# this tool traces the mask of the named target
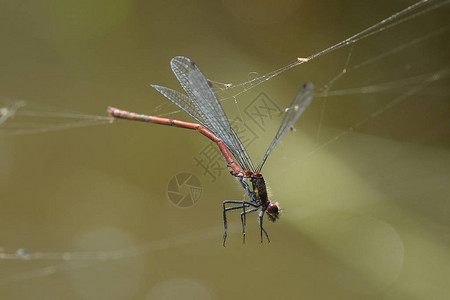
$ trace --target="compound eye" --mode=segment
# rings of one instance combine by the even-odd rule
[[[267,209],[268,213],[275,216],[278,215],[278,206],[274,204],[269,204],[269,205]]]

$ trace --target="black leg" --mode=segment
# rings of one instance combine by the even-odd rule
[[[246,219],[246,212],[245,214],[246,210],[244,209],[246,209],[245,205],[242,206],[243,212],[241,214],[241,218],[242,232],[243,240],[243,244],[245,244],[245,235]]]
[[[224,227],[223,244],[224,248],[225,246],[227,235],[227,221],[226,212],[230,210],[240,209],[241,207],[245,207],[245,201],[238,201],[230,200],[226,200],[224,201],[223,202],[223,213]],[[226,204],[241,204],[240,206],[230,207],[231,208],[226,208]]]
[[[241,221],[243,229],[243,243],[245,243],[245,235],[246,219],[246,215],[253,212],[257,211],[259,207],[258,207],[245,211],[241,213]]]
[[[266,231],[263,227],[263,222],[264,210],[261,210],[259,215],[260,231],[260,238],[261,244],[263,241],[263,231],[265,235],[269,243],[270,243],[270,240],[268,235]]]
[[[227,201],[223,201],[223,211],[224,225],[223,246],[225,246],[227,235],[227,221],[226,212],[229,211],[239,209],[243,208],[241,209],[245,210],[241,214],[241,221],[243,228],[244,242],[245,240],[245,221],[243,221],[242,216],[246,214],[245,208],[248,207],[252,206],[257,208],[260,207],[252,203],[245,201],[225,200]],[[239,204],[241,205],[230,207],[226,208],[226,204]],[[253,209],[252,212],[254,211]]]
[[[262,226],[261,228],[265,235],[268,241],[268,243],[270,243],[270,239],[267,232],[266,231]]]

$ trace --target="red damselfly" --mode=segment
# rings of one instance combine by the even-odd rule
[[[274,222],[279,218],[280,210],[277,203],[271,202],[268,198],[266,186],[261,170],[268,156],[289,129],[292,129],[294,124],[312,100],[314,87],[311,83],[305,83],[295,97],[290,107],[286,109],[286,113],[275,137],[265,153],[259,165],[255,168],[244,146],[233,129],[210,82],[203,74],[194,62],[187,57],[177,56],[171,60],[171,68],[186,93],[184,94],[168,88],[155,85],[151,86],[196,120],[199,124],[134,113],[111,107],[107,110],[110,115],[116,118],[141,121],[196,130],[217,144],[226,161],[230,173],[238,179],[248,196],[249,200],[236,201],[230,200],[223,201],[223,214],[224,226],[223,245],[225,246],[227,235],[227,211],[242,209],[241,216],[243,239],[245,243],[246,215],[259,210],[260,239],[262,243],[264,233],[270,243],[269,237],[263,226],[263,217],[266,212],[270,221]],[[251,189],[247,180],[252,184]]]

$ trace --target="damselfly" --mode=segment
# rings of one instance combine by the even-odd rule
[[[236,201],[230,200],[223,201],[223,216],[224,226],[223,245],[225,246],[227,235],[227,211],[242,209],[241,217],[243,240],[245,242],[246,215],[259,210],[259,216],[260,238],[262,243],[264,233],[270,243],[269,237],[263,226],[263,217],[266,212],[270,221],[274,222],[279,218],[280,210],[277,203],[271,202],[268,198],[266,186],[261,170],[269,154],[279,142],[288,130],[292,129],[294,124],[312,100],[314,86],[310,83],[305,83],[295,97],[290,107],[286,109],[286,113],[275,137],[269,146],[258,166],[255,168],[243,144],[232,127],[210,82],[199,69],[196,64],[187,57],[177,56],[171,60],[171,68],[186,93],[184,94],[168,88],[155,85],[151,86],[196,120],[199,124],[134,113],[111,107],[107,110],[110,115],[116,118],[141,121],[196,130],[217,144],[227,163],[230,174],[237,178],[248,196],[249,200]],[[251,189],[247,180],[252,184]]]

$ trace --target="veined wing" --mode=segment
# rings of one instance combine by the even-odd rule
[[[158,91],[204,126],[223,141],[234,157],[242,168],[246,169],[255,170],[245,148],[235,132],[232,128],[226,115],[209,80],[203,74],[199,69],[196,64],[187,57],[177,56],[171,60],[171,64],[172,70],[187,94],[186,95],[171,89],[159,86],[151,85]]]
[[[284,118],[272,142],[268,148],[264,156],[255,171],[260,172],[267,158],[270,153],[284,136],[288,130],[293,129],[293,126],[300,116],[304,111],[310,103],[313,97],[314,85],[311,83],[305,83],[302,87],[297,94],[293,101],[291,105],[287,110]]]

